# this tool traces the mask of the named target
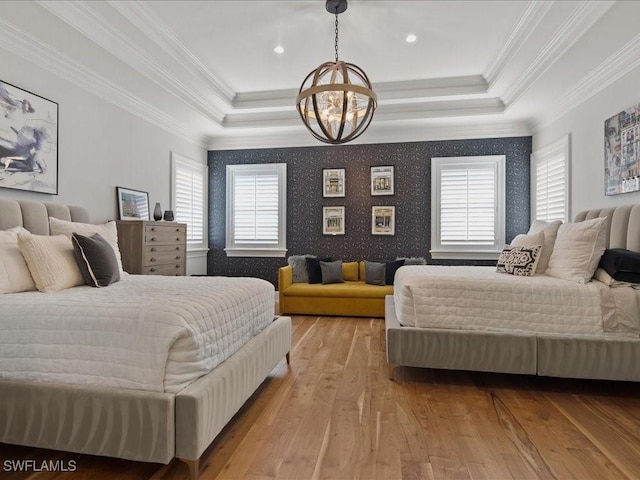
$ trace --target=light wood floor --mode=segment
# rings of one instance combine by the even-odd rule
[[[274,479],[364,479],[609,479],[640,478],[640,384],[557,379],[403,368],[395,370],[395,383],[389,380],[384,351],[384,326],[382,320],[294,316],[294,343],[289,367],[282,361],[269,378],[241,410],[205,454],[202,461],[201,479]],[[0,462],[9,459],[73,459],[79,468],[74,474],[32,474],[3,472],[0,464],[0,479],[187,479],[187,467],[176,460],[167,466],[48,451],[0,444]]]

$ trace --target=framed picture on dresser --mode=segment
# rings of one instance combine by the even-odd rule
[[[150,220],[149,197],[148,192],[140,191],[122,187],[116,187],[117,202],[118,210],[118,220]]]

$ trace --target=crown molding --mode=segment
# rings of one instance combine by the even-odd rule
[[[74,84],[112,104],[172,134],[180,137],[194,144],[206,147],[206,140],[203,136],[194,134],[192,129],[188,128],[160,110],[84,66],[21,29],[17,28],[0,18],[0,47],[1,47]]]
[[[531,130],[535,133],[548,126],[571,111],[633,70],[640,67],[640,34],[639,34],[608,58],[576,84],[569,92],[560,99],[548,113],[534,118],[530,124]]]
[[[370,127],[364,135],[349,143],[350,145],[365,144],[396,143],[492,138],[530,136],[531,132],[526,122],[491,123],[467,125],[457,125],[435,126],[424,125],[424,122],[412,122],[402,126],[377,125]],[[332,146],[323,144],[312,137],[306,129],[299,128],[295,131],[271,132],[267,134],[251,135],[239,135],[219,137],[211,137],[209,143],[209,150],[226,150],[299,147],[321,147],[332,148]]]
[[[54,2],[38,0],[38,4],[62,20],[108,52],[125,63],[138,72],[181,100],[213,122],[221,124],[225,114],[193,89],[188,79],[180,79],[170,70],[161,65],[140,49],[120,31],[90,8],[91,3],[69,2]]]
[[[235,93],[222,79],[217,73],[213,71],[192,52],[171,30],[162,20],[141,2],[108,1],[110,5],[151,40],[164,52],[169,55],[193,75],[204,81],[209,89],[228,106],[231,106]]]
[[[515,102],[554,64],[563,56],[570,47],[574,45],[613,4],[614,2],[598,2],[582,0],[548,43],[543,48],[536,57],[506,91],[502,97],[507,109]]]
[[[375,121],[406,120],[494,114],[504,112],[505,106],[499,98],[480,98],[478,99],[448,100],[421,102],[410,104],[383,104],[378,106],[375,113]],[[226,115],[223,125],[224,128],[250,128],[296,126],[300,124],[300,118],[296,110],[291,109],[286,111],[268,112],[233,113]]]
[[[553,6],[554,1],[541,2],[537,1],[531,1],[503,46],[491,63],[487,69],[484,76],[490,85],[494,85],[504,73],[505,68],[531,35],[541,21]]]

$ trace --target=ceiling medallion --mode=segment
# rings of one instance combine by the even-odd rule
[[[346,143],[358,137],[366,130],[370,123],[377,105],[377,97],[365,72],[356,65],[340,61],[338,55],[338,15],[347,9],[347,0],[326,0],[326,10],[335,15],[335,62],[325,62],[310,73],[303,82],[296,100],[296,107],[305,125],[316,139],[326,143],[335,144]]]

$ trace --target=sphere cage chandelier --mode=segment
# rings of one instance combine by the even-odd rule
[[[326,10],[335,15],[335,62],[324,62],[309,74],[302,83],[296,101],[296,107],[305,125],[315,138],[325,143],[336,144],[346,143],[360,136],[366,130],[370,123],[377,105],[377,97],[365,72],[354,64],[339,61],[338,50],[338,15],[347,10],[347,0],[326,0]]]

